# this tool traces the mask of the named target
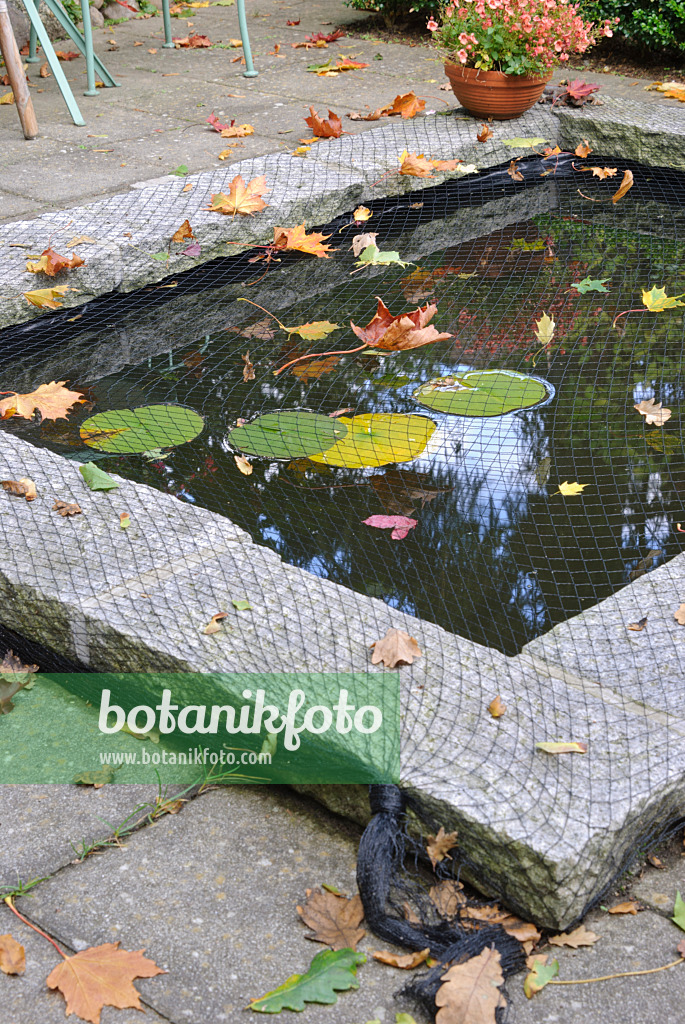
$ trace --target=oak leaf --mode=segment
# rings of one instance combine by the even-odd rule
[[[60,516],[65,517],[81,514],[82,510],[77,503],[68,503],[61,500],[55,500],[52,509],[57,511]]]
[[[436,835],[429,835],[426,842],[426,848],[433,870],[441,862],[445,859],[451,860],[452,859],[448,851],[457,845],[458,832],[445,833],[444,829],[441,825]]]
[[[173,235],[171,241],[174,243],[182,243],[187,238],[194,238],[194,234],[188,219],[186,219]]]
[[[25,969],[25,948],[9,934],[0,935],[0,970],[7,975],[20,975],[24,973]]]
[[[365,525],[381,529],[392,529],[391,538],[395,540],[399,540],[403,539],[408,535],[409,531],[418,525],[418,520],[401,515],[372,515],[363,521]]]
[[[274,247],[281,250],[298,251],[316,256],[320,258],[330,258],[330,252],[338,251],[323,243],[332,236],[314,232],[307,234],[304,223],[288,229],[280,227],[274,227]]]
[[[48,276],[53,277],[65,270],[79,267],[85,265],[83,259],[73,252],[71,258],[59,254],[49,247],[42,252],[40,259],[37,262],[27,261],[26,270],[32,273],[44,273]]]
[[[250,359],[249,349],[241,358],[244,364],[243,369],[243,377],[244,383],[255,379],[254,366]]]
[[[429,898],[441,916],[448,919],[454,919],[467,901],[463,891],[463,884],[455,879],[443,879],[437,884],[431,887],[429,891]]]
[[[485,143],[488,139],[492,137],[493,133],[489,126],[484,123],[481,126],[481,130],[477,134],[477,141],[481,143]]]
[[[33,501],[37,495],[36,486],[33,480],[29,478],[21,478],[18,480],[6,480],[0,481],[0,485],[4,490],[12,495],[25,498],[27,502]]]
[[[384,637],[369,646],[373,649],[372,664],[378,664],[382,662],[386,668],[394,668],[400,664],[412,664],[416,657],[420,657],[422,653],[415,639],[403,630],[395,628],[389,628]]]
[[[427,960],[430,955],[430,947],[424,948],[424,950],[408,954],[397,954],[390,951],[382,950],[376,950],[370,952],[374,959],[387,965],[402,969],[409,970],[421,965]]]
[[[643,400],[633,406],[644,417],[647,424],[661,426],[667,422],[671,417],[672,411],[658,403],[653,399]]]
[[[46,982],[49,988],[59,990],[65,998],[67,1016],[73,1013],[91,1024],[99,1024],[101,1011],[105,1005],[121,1008],[141,1009],[139,994],[132,983],[135,978],[151,977],[166,973],[152,961],[142,956],[143,950],[131,952],[119,949],[120,942],[108,943],[88,949],[66,958],[53,969]]]
[[[13,392],[7,397],[0,399],[0,419],[6,419],[16,415],[30,420],[36,411],[40,412],[42,420],[55,420],[66,417],[74,404],[87,401],[82,394],[65,388],[66,381],[57,382],[53,381],[48,384],[41,384],[35,391],[25,394],[21,394]]]
[[[305,924],[312,930],[313,934],[305,936],[313,941],[321,942],[336,950],[349,948],[356,949],[357,944],[366,934],[365,929],[360,927],[364,914],[361,898],[358,894],[350,898],[327,891],[315,890],[307,890],[307,898],[303,906],[298,905],[296,909]]]
[[[378,303],[376,314],[366,327],[358,327],[352,321],[350,325],[354,333],[364,342],[371,347],[387,351],[394,351],[412,349],[434,342],[445,340],[453,336],[448,333],[440,333],[430,323],[437,311],[437,304],[428,304],[409,313],[393,316],[380,297],[376,296]]]
[[[562,946],[573,948],[578,948],[582,946],[590,946],[599,940],[599,936],[587,929],[584,925],[580,925],[571,932],[548,937],[548,941],[551,945]]]
[[[311,129],[315,137],[324,138],[339,138],[343,133],[340,117],[331,110],[327,111],[329,116],[327,120],[320,118],[314,108],[310,106],[310,117],[305,118],[305,122]]]
[[[498,1010],[506,1007],[507,1003],[500,989],[504,982],[500,954],[494,947],[482,949],[480,954],[464,962],[453,965],[442,977],[440,987],[434,1000],[439,1009],[436,1018],[436,1024],[496,1024]]]
[[[264,209],[268,204],[263,201],[262,197],[266,192],[271,191],[266,185],[266,178],[263,174],[253,179],[246,184],[239,173],[231,182],[228,195],[223,193],[213,194],[211,203],[206,207],[213,212],[218,212],[234,216],[238,213],[245,215],[251,215]]]

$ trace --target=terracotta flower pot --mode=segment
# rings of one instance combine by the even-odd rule
[[[507,75],[498,71],[484,71],[446,62],[445,71],[455,95],[463,107],[476,116],[504,120],[518,117],[535,104],[542,94],[545,86],[553,76],[551,70],[546,76],[532,77],[516,75]]]

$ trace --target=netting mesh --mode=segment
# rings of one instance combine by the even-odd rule
[[[30,505],[6,495],[2,503],[4,624],[9,642],[31,659],[54,657],[97,670],[262,668],[367,672],[369,694],[378,681],[367,647],[393,625],[418,638],[423,655],[403,671],[403,781],[445,827],[457,826],[471,873],[522,913],[550,926],[575,920],[635,854],[681,815],[682,735],[674,720],[681,706],[685,656],[675,612],[685,593],[680,559],[685,471],[681,430],[683,318],[677,306],[656,313],[641,307],[641,290],[657,287],[679,296],[685,260],[682,176],[593,155],[593,165],[619,167],[618,178],[597,180],[572,157],[521,159],[515,181],[505,165],[418,191],[365,201],[373,216],[361,226],[350,211],[320,228],[338,250],[332,260],[283,252],[266,267],[255,248],[125,295],[115,294],[1,332],[2,390],[26,393],[51,380],[68,380],[85,398],[62,419],[11,417],[2,423],[2,477],[36,477],[40,497],[80,501],[85,517],[59,520],[46,499]],[[451,337],[402,352],[362,345],[347,325],[367,326],[376,314],[379,296],[393,316],[435,304],[434,327]],[[228,648],[202,648],[199,628],[232,598],[250,598],[256,613],[232,620]],[[366,229],[407,264],[356,268],[351,239]],[[75,469],[84,462],[126,479],[118,501],[85,491]],[[550,759],[534,749],[537,740],[584,740],[588,758]],[[412,521],[399,538],[364,522],[374,515]],[[338,326],[320,340],[308,340],[290,329],[317,320]],[[672,410],[669,419],[650,423],[633,407],[651,399]],[[610,202],[624,168],[633,169],[636,184],[619,203]],[[112,515],[126,511],[133,527],[113,541]],[[509,710],[500,721],[486,712],[498,692]],[[120,411],[157,407],[132,425]],[[556,323],[552,340],[538,324],[545,314]]]

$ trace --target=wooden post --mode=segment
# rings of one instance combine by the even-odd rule
[[[10,21],[7,0],[0,0],[0,51],[4,59],[11,87],[25,138],[29,140],[34,139],[38,136],[38,126],[21,59]]]

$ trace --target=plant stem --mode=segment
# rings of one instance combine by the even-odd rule
[[[622,312],[617,315],[612,323],[612,329],[616,323],[619,318],[632,312],[643,312],[646,310],[639,308],[636,308],[628,310]]]
[[[237,301],[245,301],[260,309],[275,320],[283,330],[288,330],[276,316],[270,312],[260,305],[244,297],[240,297]]]
[[[318,357],[336,356],[355,353],[370,346],[365,341],[363,344],[355,348],[348,350],[341,350],[307,354],[292,360],[273,373],[276,377],[293,365],[305,360]]]
[[[553,985],[571,985],[598,982],[617,978],[653,974],[673,967],[679,964],[685,963],[685,958],[681,957],[679,959],[668,964],[655,968],[643,970],[616,973],[598,977],[573,980],[551,980],[546,984]]]
[[[29,921],[18,912],[13,903],[12,897],[7,897],[3,900],[9,908],[23,923],[49,941],[64,959],[68,959],[67,955],[63,952],[52,938]]]

